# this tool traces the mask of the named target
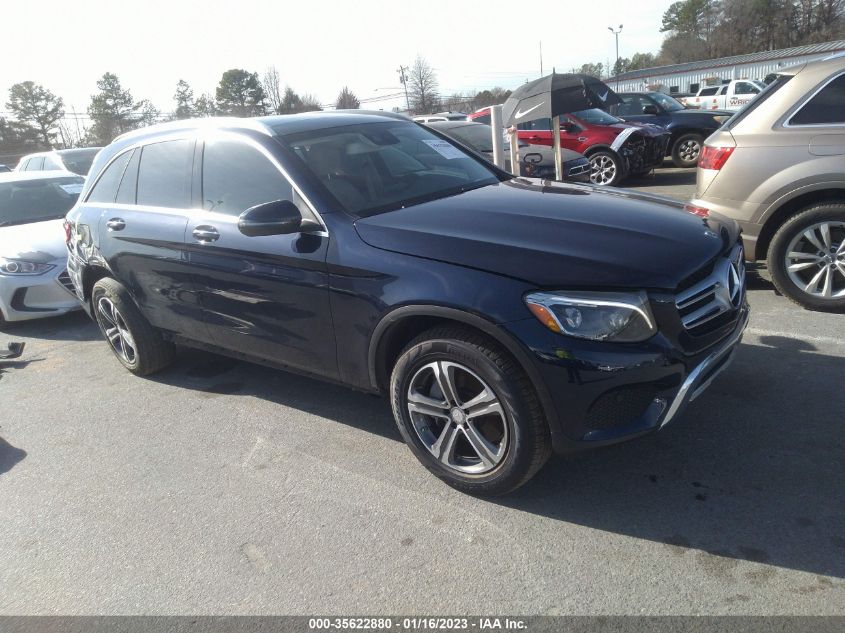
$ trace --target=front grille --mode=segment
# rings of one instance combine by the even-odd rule
[[[586,417],[586,426],[593,430],[605,430],[631,424],[642,416],[657,394],[657,388],[652,384],[640,384],[620,387],[612,390],[599,397],[591,406]]]
[[[729,322],[735,317],[735,313],[742,303],[745,291],[745,270],[742,246],[738,244],[727,257],[718,259],[712,267],[708,267],[711,273],[698,280],[699,274],[694,275],[694,282],[675,296],[675,303],[684,328],[693,335],[701,335],[715,330]]]
[[[72,294],[76,294],[74,285],[69,274],[66,268],[57,276],[58,283],[63,286],[66,290]]]

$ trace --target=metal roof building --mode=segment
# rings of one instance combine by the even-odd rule
[[[800,63],[821,59],[838,52],[845,51],[845,40],[837,40],[829,42],[720,58],[632,71],[606,80],[609,85],[615,89],[618,83],[618,91],[638,91],[646,89],[657,90],[668,93],[694,93],[706,85],[717,85],[733,79],[762,79],[782,68]]]

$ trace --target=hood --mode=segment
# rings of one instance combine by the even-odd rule
[[[655,137],[670,133],[666,129],[658,125],[650,123],[634,122],[625,122],[604,126],[613,130],[614,130],[617,135],[626,129],[630,128],[634,128],[648,137]]]
[[[453,196],[357,220],[355,226],[362,240],[377,248],[479,269],[527,281],[544,288],[613,288],[672,289],[734,243],[739,235],[735,222],[714,217],[704,219],[683,211],[681,204],[662,198],[618,190],[520,178]]]
[[[63,219],[45,221],[4,227],[0,227],[0,257],[19,259],[40,263],[47,263],[57,259],[66,257],[67,252],[64,238]]]
[[[689,118],[705,116],[725,116],[729,117],[734,115],[735,112],[724,110],[696,109],[684,108],[686,109],[674,111],[670,114],[674,117]]]

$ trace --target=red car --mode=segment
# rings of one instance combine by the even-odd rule
[[[599,109],[589,109],[561,116],[561,146],[583,154],[590,160],[592,170],[590,178],[594,185],[617,185],[628,175],[642,175],[663,164],[671,134],[662,127],[649,124],[627,123]],[[538,119],[519,124],[519,140],[532,144],[552,146],[551,120],[547,119]],[[490,118],[489,107],[468,115],[468,119],[488,123]]]

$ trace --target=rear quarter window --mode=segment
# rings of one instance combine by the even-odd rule
[[[828,83],[805,104],[789,121],[789,125],[804,125],[841,124],[845,123],[845,75],[841,75]]]
[[[116,197],[117,191],[126,167],[132,153],[130,150],[122,154],[112,161],[106,168],[93,187],[87,199],[88,202],[99,203],[113,203]]]

